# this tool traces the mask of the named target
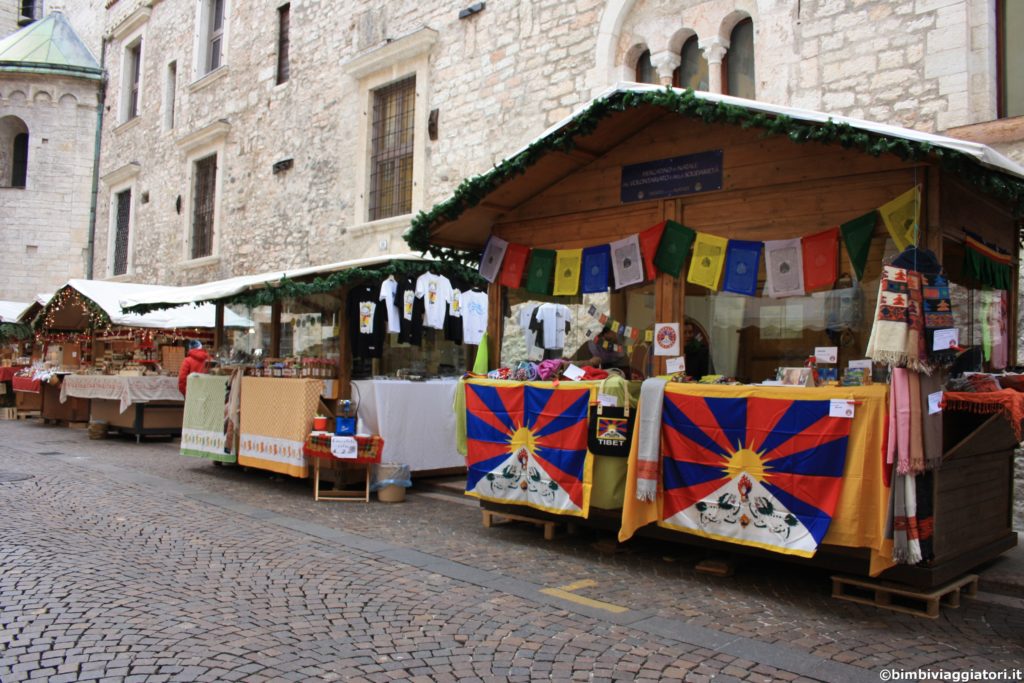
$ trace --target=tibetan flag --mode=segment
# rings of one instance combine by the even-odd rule
[[[667,221],[663,221],[639,233],[638,237],[643,258],[646,277],[647,280],[654,280],[657,274],[655,260],[656,254],[665,229]]]
[[[766,282],[764,292],[766,296],[774,298],[782,298],[792,296],[801,296],[805,294],[802,270],[802,248],[799,239],[765,241]]]
[[[582,256],[582,249],[557,250],[553,291],[553,295],[576,295],[579,290]]]
[[[760,262],[763,243],[758,241],[729,240],[726,255],[726,262],[722,290],[752,297],[756,295]]]
[[[511,288],[518,288],[522,285],[523,276],[530,253],[529,246],[514,244],[508,244],[503,261],[499,277],[499,284]]]
[[[582,249],[582,266],[581,289],[582,293],[602,293],[607,292],[609,279],[610,265],[610,246],[606,244]]]
[[[613,274],[616,289],[621,289],[628,286],[642,283],[644,279],[642,255],[637,234],[610,244]]]
[[[552,293],[552,278],[555,266],[556,254],[555,250],[539,249],[532,249],[526,273],[526,280],[525,289],[532,293],[546,295]]]
[[[832,288],[838,276],[837,269],[839,228],[836,227],[802,238],[801,242],[803,261],[802,267],[803,271],[805,292]]]
[[[489,282],[493,283],[498,276],[504,256],[508,246],[508,242],[494,235],[491,235],[484,249],[479,266],[479,271],[482,277]]]
[[[840,226],[840,231],[850,260],[858,280],[862,279],[865,265],[867,261],[871,240],[878,217],[878,211],[872,211]]]
[[[466,382],[467,475],[466,493],[477,498],[508,504],[521,505],[555,513],[585,517],[588,513],[592,466],[587,452],[587,431],[590,388],[562,387],[551,388],[504,381],[470,380]]]
[[[828,530],[839,499],[852,419],[830,416],[830,401],[755,397],[725,398],[665,393],[662,420],[662,460],[663,502],[659,525],[706,537],[803,557],[812,557]]]
[[[911,245],[916,245],[919,230],[921,197],[919,185],[880,207],[878,210],[897,248],[901,252]]]
[[[693,256],[687,276],[687,282],[703,286],[712,291],[718,291],[725,262],[725,256],[728,243],[728,239],[698,232],[693,249]]]
[[[669,220],[666,224],[654,259],[654,263],[658,269],[677,278],[689,255],[692,244],[696,236],[695,231],[676,222]]]

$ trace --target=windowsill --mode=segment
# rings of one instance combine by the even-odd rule
[[[220,257],[216,255],[209,256],[183,261],[178,264],[180,268],[187,269],[193,269],[215,265],[219,264]]]
[[[378,232],[388,231],[398,228],[407,229],[415,215],[415,211],[411,213],[362,223],[348,228],[347,233],[352,236],[356,236]]]
[[[226,76],[228,72],[228,65],[222,65],[216,69],[212,70],[193,82],[188,87],[190,92],[194,93],[203,89],[220,80]]]
[[[22,191],[26,189],[26,186],[0,186],[0,190],[17,190]]]
[[[110,275],[104,279],[107,282],[131,282],[131,278],[134,277],[134,271],[130,269],[129,271],[124,274],[120,275]]]
[[[119,134],[132,128],[140,124],[141,116],[137,115],[130,119],[119,124],[114,128],[114,132]]]

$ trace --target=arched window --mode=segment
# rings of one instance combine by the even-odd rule
[[[0,187],[25,188],[27,180],[28,154],[30,136],[26,124],[19,118],[15,116],[0,117]]]
[[[753,22],[749,17],[737,23],[731,32],[729,49],[723,61],[723,93],[750,99],[755,99],[755,70],[753,36]]]
[[[642,83],[659,84],[660,80],[657,71],[651,62],[651,54],[649,50],[645,50],[637,60],[635,70],[635,81]]]
[[[709,90],[708,62],[699,48],[697,35],[692,35],[684,44],[681,50],[681,65],[674,71],[673,85],[677,87],[688,88],[695,90],[705,91]]]

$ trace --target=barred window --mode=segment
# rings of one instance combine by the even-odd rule
[[[415,76],[374,91],[369,214],[369,220],[375,220],[410,213],[412,209],[415,91]]]
[[[281,84],[289,80],[290,74],[290,3],[282,5],[278,9],[278,51],[277,74],[277,84]]]
[[[217,155],[215,154],[196,161],[194,165],[193,207],[191,241],[191,259],[211,256],[213,249],[215,202],[217,163]]]
[[[113,260],[111,273],[115,276],[126,274],[128,269],[128,254],[130,223],[131,203],[132,194],[130,189],[115,194],[115,214],[113,256]]]

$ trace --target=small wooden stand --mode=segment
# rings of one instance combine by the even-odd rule
[[[342,460],[334,460],[335,464],[353,465],[362,466],[365,471],[365,486],[363,491],[355,490],[340,490],[334,489],[326,491],[320,491],[320,472],[321,458],[315,456],[314,461],[313,475],[314,501],[326,500],[330,501],[369,502],[370,496],[371,467],[373,463],[362,460],[353,460],[349,462]]]
[[[970,574],[927,592],[920,592],[886,583],[867,580],[846,576],[832,576],[833,587],[832,598],[863,604],[871,605],[890,610],[933,619],[938,618],[941,604],[954,609],[960,606],[961,589],[967,597],[976,596],[978,587],[978,575]]]
[[[482,512],[482,521],[484,528],[490,528],[494,525],[504,523],[511,521],[520,521],[529,523],[543,527],[543,531],[544,539],[549,541],[554,539],[556,522],[519,515],[506,513],[499,513],[484,509]]]

